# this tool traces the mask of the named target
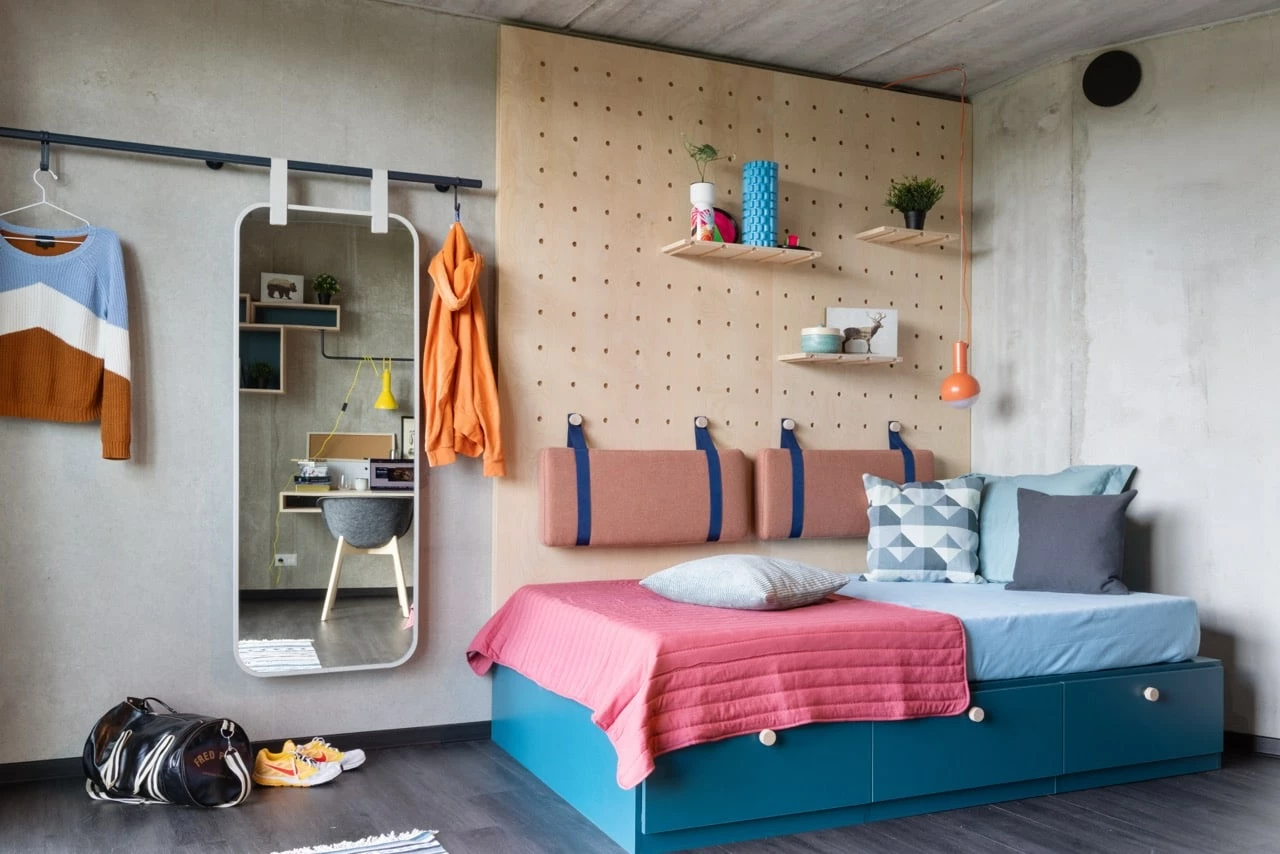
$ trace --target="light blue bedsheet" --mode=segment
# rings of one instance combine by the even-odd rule
[[[966,632],[968,676],[972,682],[1072,673],[1181,661],[1195,656],[1199,648],[1200,633],[1196,603],[1190,598],[1143,593],[1124,595],[1085,595],[1006,590],[999,584],[904,583],[853,581],[839,592],[849,596],[949,613],[961,619]]]

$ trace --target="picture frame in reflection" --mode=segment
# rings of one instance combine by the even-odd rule
[[[414,459],[416,455],[416,422],[414,416],[401,416],[401,457],[404,459]]]

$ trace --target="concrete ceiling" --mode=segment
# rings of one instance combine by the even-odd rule
[[[1082,51],[1278,9],[1280,0],[853,0],[718,0],[392,0],[447,13],[522,24],[854,80],[883,83],[960,62],[967,68],[970,92],[979,92],[1024,72]],[[916,89],[958,94],[958,74],[910,83]]]

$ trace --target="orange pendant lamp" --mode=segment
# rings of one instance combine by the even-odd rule
[[[953,373],[944,379],[940,393],[942,400],[954,408],[967,409],[977,402],[981,390],[979,382],[968,372],[968,344],[963,341],[956,341],[953,346]]]
[[[934,71],[915,75],[885,84],[887,89],[909,81],[926,78],[949,72],[958,72],[961,76],[960,99],[960,143],[958,200],[961,246],[961,293],[964,311],[963,320],[966,337],[953,343],[953,372],[942,381],[939,398],[954,408],[967,409],[977,402],[980,392],[980,384],[968,371],[968,338],[972,337],[972,321],[968,287],[970,257],[965,222],[964,187],[966,144],[966,102],[967,74],[963,65],[954,65]]]

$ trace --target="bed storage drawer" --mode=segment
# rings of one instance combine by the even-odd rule
[[[969,714],[940,718],[930,718],[874,724],[873,738],[875,761],[873,785],[874,801],[879,802],[949,791],[1055,776],[1062,771],[1062,685],[1054,683],[1024,687],[973,691]]]
[[[872,723],[826,723],[776,731],[773,745],[766,745],[758,733],[690,747],[657,757],[654,771],[641,785],[641,830],[647,834],[864,804],[870,801]]]
[[[1218,753],[1223,749],[1223,670],[1215,661],[1212,666],[1193,665],[1183,669],[1066,682],[1064,686],[1065,732],[1065,773],[1069,773]]]

